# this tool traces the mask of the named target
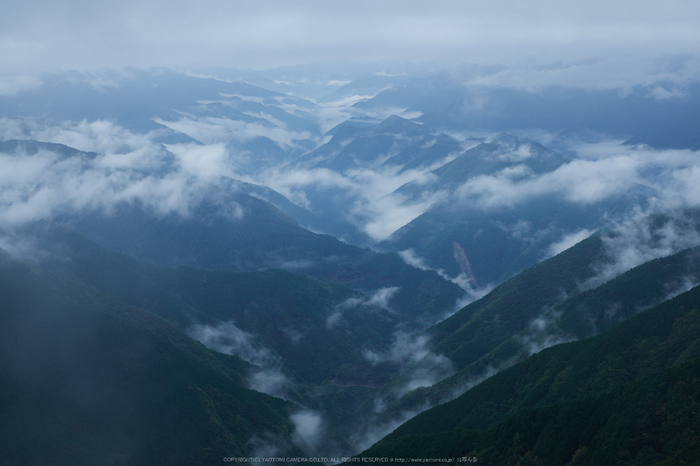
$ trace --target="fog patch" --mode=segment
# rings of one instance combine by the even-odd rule
[[[246,332],[236,326],[232,320],[227,322],[222,322],[215,326],[207,325],[195,325],[187,331],[188,335],[208,348],[221,353],[237,356],[246,361],[261,367],[271,366],[276,360],[267,349],[256,343],[253,335]]]
[[[557,325],[557,321],[560,316],[559,312],[549,310],[531,321],[527,328],[516,337],[526,350],[528,356],[535,354],[547,348],[558,344],[575,341],[576,338],[563,334]]]
[[[314,264],[312,260],[306,259],[300,259],[296,260],[283,260],[279,262],[274,262],[274,268],[279,268],[283,270],[292,271],[297,271],[306,269],[310,267]]]
[[[698,222],[677,212],[665,218],[657,216],[643,216],[640,212],[635,219],[615,225],[615,229],[606,234],[601,236],[605,249],[607,260],[601,264],[595,264],[593,268],[595,275],[579,286],[584,290],[594,288],[639,265],[657,258],[664,257],[694,246],[700,245],[700,235]]]
[[[368,306],[376,306],[382,308],[386,310],[390,310],[389,306],[389,302],[396,294],[400,289],[400,287],[386,287],[379,289],[372,293],[364,304]]]
[[[685,277],[679,282],[672,284],[667,284],[666,288],[668,293],[662,298],[661,302],[669,300],[677,296],[690,290],[700,284],[700,280],[697,275],[693,276],[689,276]]]
[[[401,287],[383,287],[373,292],[367,293],[362,296],[355,296],[347,299],[335,305],[331,314],[326,319],[326,327],[330,328],[338,324],[341,320],[343,313],[348,310],[360,307],[375,308],[379,308],[391,312],[393,312],[389,304],[390,300],[397,294]]]
[[[420,387],[428,387],[453,374],[454,370],[452,363],[447,357],[433,353],[428,347],[429,337],[424,334],[410,334],[400,331],[395,333],[391,344],[388,350],[383,352],[378,352],[367,350],[363,352],[364,358],[372,364],[390,363],[399,367],[397,380],[392,390],[392,395],[396,400],[410,391]]]
[[[577,159],[563,165],[551,172],[539,175],[533,174],[526,171],[507,168],[493,174],[477,176],[469,180],[456,190],[456,196],[463,202],[467,202],[484,211],[502,208],[513,208],[541,197],[556,195],[562,196],[570,202],[580,204],[592,204],[627,191],[631,185],[631,181],[636,178],[637,160],[623,156],[613,156],[609,158],[594,161]]]
[[[227,167],[226,156],[223,146],[169,145],[175,153],[152,141],[159,133],[135,134],[110,122],[105,121],[48,124],[29,119],[18,120],[0,119],[0,134],[62,144],[81,150],[97,153],[62,153],[61,149],[41,150],[27,154],[22,145],[12,154],[0,154],[0,219],[6,227],[51,218],[58,214],[93,210],[109,215],[118,204],[140,202],[157,215],[175,214],[187,216],[193,206],[201,202],[213,185],[219,183],[223,175],[232,173]],[[222,213],[232,219],[243,219],[243,210],[238,204],[230,204]]]
[[[259,137],[264,137],[273,141],[284,150],[296,149],[301,148],[300,141],[312,139],[313,135],[307,131],[296,131],[288,130],[282,122],[280,126],[270,123],[270,116],[265,114],[266,118],[253,122],[215,117],[206,117],[196,118],[191,116],[175,121],[167,121],[160,119],[155,119],[156,122],[170,129],[184,134],[202,143],[214,145],[224,143],[229,141],[246,142]],[[257,114],[256,119],[261,117]]]
[[[249,388],[264,393],[284,399],[290,400],[286,390],[290,382],[280,369],[282,364],[279,358],[275,356],[267,349],[255,341],[255,336],[236,327],[232,320],[214,325],[195,325],[186,332],[190,337],[200,342],[210,349],[222,353],[236,356],[254,365],[250,370],[248,381]]]
[[[180,165],[185,172],[195,177],[205,180],[210,180],[224,176],[234,176],[230,164],[225,163],[228,155],[224,144],[219,143],[210,145],[190,144],[164,145],[166,149],[175,154],[178,158]]]
[[[293,436],[294,441],[298,446],[306,451],[317,451],[324,437],[323,422],[321,415],[314,411],[306,409],[290,415],[290,419],[294,425],[295,429]]]
[[[463,297],[458,298],[453,308],[440,318],[441,321],[449,317],[466,306],[482,298],[488,294],[494,289],[496,285],[492,284],[483,285],[479,287],[475,287],[469,279],[463,274],[461,274],[453,280],[451,280],[467,292]]]
[[[289,384],[287,377],[279,371],[272,369],[262,369],[260,370],[252,370],[248,382],[249,388],[273,396],[284,399],[289,399],[289,397],[286,390]]]
[[[298,205],[312,211],[315,207],[306,192],[317,191],[321,193],[325,190],[331,191],[334,198],[342,199],[342,216],[353,224],[373,241],[380,241],[386,239],[397,230],[428,210],[433,205],[447,200],[446,192],[426,192],[415,200],[394,192],[406,183],[414,182],[424,184],[435,176],[422,170],[412,170],[400,171],[400,167],[392,166],[373,169],[352,169],[342,174],[325,168],[317,168],[311,169],[287,167],[270,169],[261,173],[253,182],[271,187]]]
[[[21,233],[0,230],[0,249],[4,251],[12,258],[16,260],[38,263],[46,259],[52,258],[53,254],[40,245],[36,239]]]
[[[300,342],[303,337],[303,334],[295,329],[293,328],[285,327],[280,329],[292,342],[292,343],[296,344]]]
[[[460,396],[487,379],[493,376],[510,365],[511,364],[505,364],[495,369],[490,363],[481,374],[471,376],[467,381],[451,391],[447,398],[441,399],[441,403],[445,403],[454,399]]]

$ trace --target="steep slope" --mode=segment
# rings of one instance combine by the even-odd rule
[[[0,316],[0,455],[4,464],[96,464],[151,464],[164,461],[170,464],[211,464],[226,456],[253,454],[254,447],[251,441],[255,436],[278,435],[291,451],[300,453],[291,440],[293,427],[287,416],[293,404],[241,387],[250,366],[239,359],[210,352],[161,319],[144,310],[127,306],[79,283],[11,259],[4,252],[0,262],[0,301],[3,311]]]
[[[671,431],[658,428],[669,419],[659,418],[660,425],[652,421],[664,405],[669,416],[681,416],[680,406],[694,405],[698,372],[700,314],[700,286],[625,321],[607,333],[594,338],[549,348],[481,383],[453,401],[427,411],[406,423],[364,454],[370,456],[430,456],[434,451],[414,448],[416,444],[427,445],[418,435],[446,433],[430,440],[449,444],[452,455],[494,455],[503,442],[509,442],[517,431],[527,437],[525,449],[516,453],[531,450],[548,464],[559,464],[547,447],[566,438],[564,460],[570,460],[581,446],[591,451],[591,459],[605,462],[628,449],[633,458],[638,454],[652,454],[660,459],[677,454],[683,455],[684,443],[679,443],[698,422],[698,411],[687,412]],[[581,429],[577,422],[588,422],[589,417],[581,418],[576,412],[590,413],[593,421],[589,429]],[[492,427],[482,434],[461,434],[462,429],[482,429]],[[657,435],[658,444],[641,443],[650,435]],[[627,427],[636,419],[647,419],[644,423],[636,422],[637,429]],[[533,407],[542,407],[536,411],[521,411]],[[643,446],[652,447],[652,451],[643,451]],[[570,419],[563,423],[555,419]],[[627,386],[637,379],[639,383]],[[512,414],[516,416],[503,423]]]
[[[534,465],[665,464],[695,464],[700,457],[700,446],[696,433],[700,425],[700,412],[697,407],[700,379],[700,360],[696,360],[662,371],[610,392],[541,408],[521,410],[505,421],[483,432],[456,429],[445,433],[407,436],[372,449],[362,455],[377,458],[411,458],[417,461],[444,458],[446,462],[454,461],[470,463],[475,462],[497,465],[525,464]],[[362,462],[375,463],[370,458]]]
[[[578,291],[579,284],[595,275],[592,265],[605,260],[605,248],[600,236],[593,236],[584,241],[554,257],[532,267],[496,288],[482,299],[467,306],[429,330],[435,351],[445,354],[460,368],[478,359],[514,335],[525,329],[531,321],[540,316],[544,310],[570,293]]]
[[[698,247],[687,249],[673,255],[649,261],[614,278],[610,270],[619,266],[620,257],[630,258],[633,254],[662,255],[671,252],[673,248],[658,249],[665,241],[662,232],[687,237],[688,243],[681,241],[677,247],[687,244],[697,244],[697,211],[686,211],[680,215],[650,217],[629,229],[635,232],[650,229],[645,239],[622,239],[624,229],[610,231],[594,236],[518,275],[422,334],[433,354],[448,356],[455,373],[432,385],[416,389],[399,397],[392,393],[405,382],[398,376],[382,390],[382,396],[387,406],[374,421],[374,425],[395,425],[410,413],[416,413],[454,398],[475,384],[549,346],[592,336],[607,331],[619,323],[687,289],[700,282]]]

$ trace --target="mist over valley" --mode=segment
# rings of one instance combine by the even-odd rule
[[[700,248],[700,94],[698,9],[676,1],[656,17],[654,0],[631,8],[594,2],[598,17],[578,4],[549,8],[537,1],[530,12],[504,0],[502,13],[480,1],[471,9],[447,0],[430,9],[412,2],[337,4],[273,2],[277,12],[211,0],[202,8],[152,2],[59,9],[37,0],[38,13],[13,5],[16,22],[0,27],[0,48],[7,56],[0,68],[0,462],[4,464],[215,464],[233,462],[325,463],[410,461],[461,464],[689,464],[700,460],[698,396]],[[80,18],[93,20],[91,28],[74,28]]]

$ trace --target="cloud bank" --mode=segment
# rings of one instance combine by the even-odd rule
[[[310,0],[291,2],[276,0],[262,4],[207,0],[197,3],[157,0],[98,3],[82,0],[60,5],[46,0],[6,3],[1,27],[0,46],[4,57],[2,71],[53,68],[92,68],[130,66],[158,66],[181,67],[237,65],[256,68],[303,63],[326,59],[344,62],[355,60],[417,59],[468,60],[484,63],[516,63],[546,59],[550,62],[590,59],[594,57],[617,57],[697,54],[700,43],[700,7],[694,2],[675,0],[560,2],[540,0],[526,4],[512,0],[462,2],[457,0],[438,0],[430,3],[395,0],[376,2],[365,0],[339,3]]]
[[[61,144],[94,154],[72,154],[67,156],[60,153],[65,149],[43,148],[35,153],[27,153],[20,142],[19,149],[12,153],[0,153],[0,221],[6,227],[54,217],[58,214],[79,212],[90,209],[108,213],[118,204],[139,201],[160,216],[174,212],[186,216],[190,208],[199,203],[209,188],[224,176],[234,174],[225,149],[221,144],[206,145],[180,144],[166,146],[168,150],[152,140],[157,134],[135,134],[108,121],[48,123],[30,119],[18,120],[3,118],[0,122],[0,139],[30,139]],[[243,211],[233,209],[231,215],[240,218]]]

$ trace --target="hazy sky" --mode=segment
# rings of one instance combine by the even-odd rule
[[[182,69],[209,66],[262,68],[327,60],[437,59],[452,62],[481,63],[572,63],[598,59],[656,60],[660,57],[684,58],[695,57],[700,49],[700,2],[689,0],[555,0],[502,0],[498,1],[440,0],[425,1],[401,0],[262,0],[249,1],[231,0],[128,0],[114,1],[78,0],[0,0],[3,14],[0,18],[0,74],[5,75],[73,68],[82,70],[128,66],[164,66]]]

